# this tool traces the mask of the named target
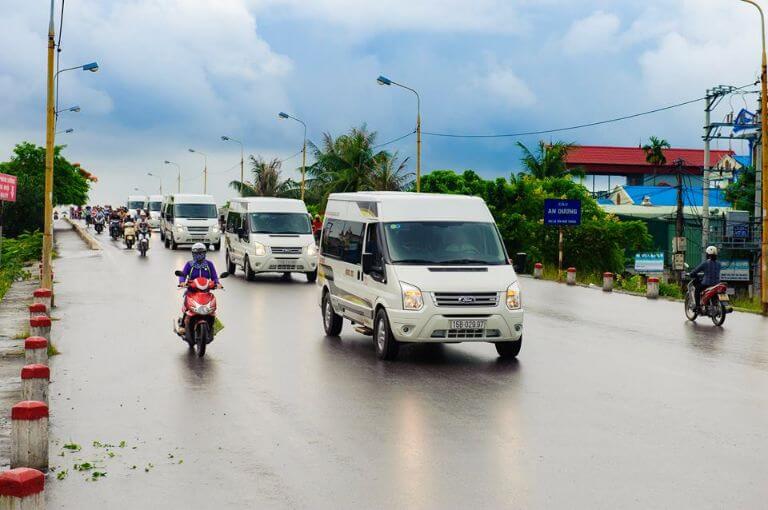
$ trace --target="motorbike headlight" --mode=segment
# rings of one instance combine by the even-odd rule
[[[317,248],[315,244],[313,243],[308,246],[307,251],[308,256],[313,256],[317,254]]]
[[[412,285],[400,281],[402,291],[403,307],[406,310],[417,311],[423,309],[423,297],[420,289]]]
[[[519,283],[515,280],[508,288],[506,294],[506,304],[508,309],[512,310],[516,310],[521,308],[521,293]]]
[[[207,305],[200,305],[194,308],[195,313],[203,315],[207,315],[211,312],[211,308]]]
[[[255,255],[258,256],[265,256],[266,254],[266,248],[263,244],[256,242],[254,242],[254,247]]]

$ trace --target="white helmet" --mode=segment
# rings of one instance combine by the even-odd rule
[[[708,246],[706,249],[706,253],[708,256],[715,255],[715,256],[718,255],[718,251],[717,247],[713,246]]]
[[[191,249],[192,253],[203,253],[207,251],[206,246],[202,243],[198,242],[194,244],[193,245]]]

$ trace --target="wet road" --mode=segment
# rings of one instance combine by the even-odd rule
[[[52,390],[52,463],[70,470],[63,482],[52,478],[47,491],[51,509],[137,508],[200,509],[239,508],[765,508],[768,487],[768,321],[755,315],[733,313],[722,329],[684,321],[681,305],[523,279],[526,337],[519,362],[499,362],[491,345],[410,346],[394,364],[376,361],[372,340],[353,332],[347,323],[340,340],[324,338],[315,288],[298,276],[288,283],[272,276],[246,283],[241,274],[224,281],[226,290],[218,294],[223,329],[202,361],[192,357],[170,328],[181,302],[172,273],[190,254],[165,250],[156,235],[148,259],[120,248],[102,234],[103,252],[88,252],[72,231],[57,231],[60,258],[56,264],[58,310],[55,337],[62,354],[55,358]],[[71,468],[76,459],[95,460],[108,477],[93,483]],[[81,443],[83,451],[58,457],[63,442]],[[127,444],[113,448],[113,459],[92,441]],[[211,254],[221,271],[224,253]]]

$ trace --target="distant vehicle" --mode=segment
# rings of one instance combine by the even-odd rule
[[[267,197],[231,199],[227,213],[225,228],[227,272],[234,274],[238,266],[242,268],[247,280],[252,280],[257,273],[272,272],[279,272],[285,275],[296,272],[305,274],[309,282],[315,282],[317,278],[317,248],[311,229],[310,216],[303,201],[299,200]]]
[[[128,250],[132,248],[136,241],[135,225],[131,220],[124,222],[123,229],[123,235],[125,244]]]
[[[455,343],[462,342],[487,342],[494,343],[500,358],[515,358],[522,346],[523,311],[518,280],[492,216],[483,200],[477,197],[389,192],[331,193],[327,204],[321,239],[319,266],[320,303],[325,331],[330,336],[340,335],[344,318],[359,326],[356,331],[374,336],[377,355],[382,359],[396,359],[401,342]]]
[[[695,321],[700,314],[709,317],[715,326],[721,326],[724,322],[727,314],[733,311],[727,291],[728,289],[726,284],[722,282],[702,290],[700,308],[696,310],[695,301],[695,280],[691,279],[688,284],[685,299],[685,313],[688,320]]]
[[[143,195],[129,195],[126,204],[127,209],[130,216],[134,218],[138,218],[139,211],[147,208],[148,197]]]
[[[216,287],[213,280],[203,277],[189,279],[180,286],[187,289],[184,298],[184,330],[180,331],[178,325],[173,326],[175,333],[188,343],[189,347],[195,351],[198,357],[204,357],[207,345],[213,341],[214,333],[214,326],[217,309],[217,303],[213,291]],[[220,279],[228,278],[228,273],[224,272],[219,275]],[[178,270],[173,273],[177,276],[183,276],[183,272]]]
[[[217,216],[217,209],[214,199],[211,195],[193,194],[172,194],[165,197],[161,212],[161,237],[166,248],[177,249],[179,245],[190,244],[200,242],[219,251],[221,245],[221,232]]]
[[[148,222],[151,228],[156,229],[160,228],[161,220],[161,210],[163,202],[163,195],[152,195],[148,197],[148,203],[147,207],[149,216],[148,217]]]

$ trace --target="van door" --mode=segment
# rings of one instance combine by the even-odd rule
[[[227,249],[229,253],[230,260],[234,262],[240,262],[238,255],[239,235],[238,237],[239,221],[240,214],[235,212],[229,211],[226,218],[225,235]]]
[[[345,221],[340,235],[342,248],[341,259],[343,271],[342,281],[339,285],[345,287],[345,314],[350,320],[372,327],[372,303],[364,288],[363,281],[362,263],[363,245],[365,230],[365,223],[352,221]]]
[[[370,303],[371,309],[371,315],[378,299],[383,298],[384,303],[392,303],[388,298],[393,297],[386,295],[388,288],[387,284],[388,278],[384,256],[383,244],[381,241],[381,231],[379,223],[369,223],[366,227],[364,246],[364,255],[369,261],[363,269],[360,290],[361,296]]]

